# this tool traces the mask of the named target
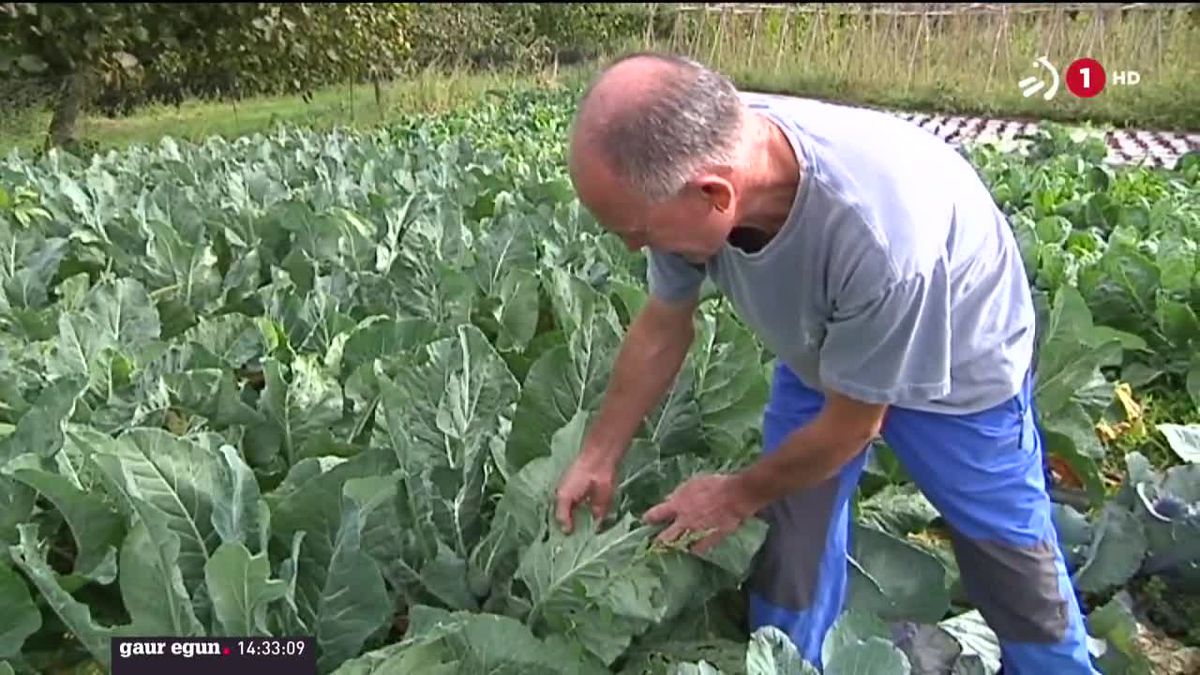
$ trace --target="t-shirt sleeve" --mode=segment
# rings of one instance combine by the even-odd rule
[[[707,276],[703,266],[690,263],[676,254],[648,249],[648,268],[647,273],[649,290],[652,295],[666,302],[673,303],[692,299],[698,296],[702,284]]]
[[[940,261],[927,272],[880,284],[877,289],[839,311],[828,325],[820,354],[820,376],[823,385],[845,395],[868,403],[889,404],[904,398],[937,399],[949,394],[951,378],[951,349],[950,288],[944,261]]]

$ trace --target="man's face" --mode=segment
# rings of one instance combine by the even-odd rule
[[[705,176],[693,181],[677,194],[663,201],[652,204],[619,183],[606,171],[594,164],[587,167],[573,161],[572,178],[581,202],[607,231],[620,237],[631,251],[635,251],[647,246],[663,252],[676,253],[693,263],[702,263],[719,252],[734,224],[733,218],[735,194],[732,184],[719,175]]]

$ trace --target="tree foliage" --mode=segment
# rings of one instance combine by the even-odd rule
[[[80,3],[58,4],[8,3],[0,6],[4,23],[0,33],[0,74],[44,79],[59,90],[54,120],[70,128],[82,105],[90,101],[111,115],[151,101],[177,102],[189,96],[238,97],[262,93],[305,92],[322,85],[352,79],[378,79],[392,76],[402,67],[411,49],[406,32],[413,6],[407,4],[231,3],[209,4],[157,3]],[[53,121],[51,144],[60,145],[71,137],[71,128],[58,129]]]

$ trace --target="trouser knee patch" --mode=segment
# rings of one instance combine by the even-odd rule
[[[751,590],[770,603],[780,608],[798,611],[811,607],[815,599],[821,561],[825,553],[827,535],[838,497],[839,481],[836,476],[816,487],[797,492],[770,505],[758,514],[770,526],[763,545],[757,553],[748,585]]]
[[[952,542],[958,562],[965,591],[998,637],[1004,640],[1033,643],[1058,643],[1065,639],[1068,623],[1068,604],[1060,591],[1055,549],[1049,543],[1043,542],[1033,547],[1022,547],[993,542],[972,540],[958,533],[952,533]]]

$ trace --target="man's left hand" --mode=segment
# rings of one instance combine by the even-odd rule
[[[754,515],[755,507],[743,493],[735,476],[723,474],[706,474],[689,479],[674,490],[664,501],[647,511],[642,518],[644,522],[653,524],[674,521],[655,539],[660,543],[669,544],[685,534],[692,533],[706,535],[691,547],[692,552],[699,554],[706,552],[739,527],[745,520]]]

